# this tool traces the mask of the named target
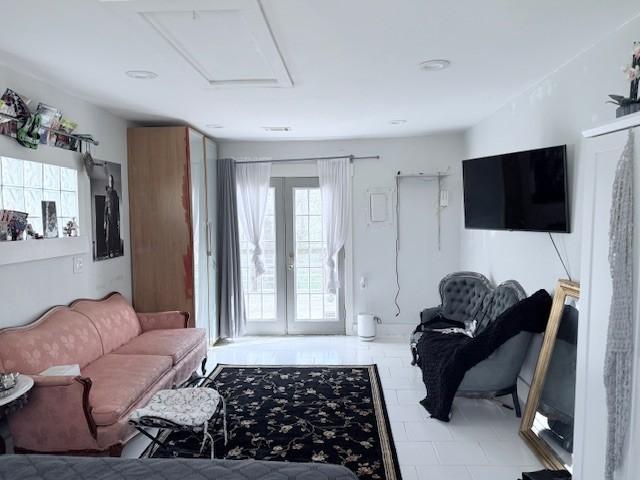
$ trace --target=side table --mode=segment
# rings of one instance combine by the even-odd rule
[[[34,380],[30,377],[25,375],[20,375],[15,386],[11,389],[0,394],[0,418],[8,416],[11,413],[25,405],[27,401],[27,393],[30,391],[34,384]],[[6,453],[6,446],[3,438],[0,435],[0,454]]]

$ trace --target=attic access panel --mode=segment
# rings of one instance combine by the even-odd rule
[[[117,3],[118,9],[144,20],[145,26],[158,35],[164,43],[174,49],[196,73],[200,75],[209,85],[214,86],[292,87],[292,82],[261,6],[257,0],[195,0],[183,1],[161,0],[131,0],[127,1],[109,2],[112,7]]]

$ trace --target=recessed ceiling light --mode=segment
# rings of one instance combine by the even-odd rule
[[[291,127],[285,126],[266,126],[261,128],[266,131],[269,132],[287,132],[291,131]]]
[[[204,126],[208,129],[220,129],[224,128],[223,125],[217,124],[208,124]]]
[[[392,120],[388,122],[392,125],[402,125],[407,123],[407,120],[401,119],[395,119],[397,120]]]
[[[125,72],[128,77],[135,79],[139,79],[143,80],[150,79],[154,79],[158,77],[158,76],[155,72],[142,70],[131,70]]]
[[[437,71],[442,70],[448,68],[451,64],[450,60],[442,59],[435,59],[431,60],[428,60],[420,63],[419,66],[422,70],[429,71]]]

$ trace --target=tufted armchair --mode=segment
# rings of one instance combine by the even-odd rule
[[[422,334],[422,329],[433,325],[443,317],[460,323],[461,327],[465,327],[477,332],[481,331],[503,312],[526,297],[526,293],[518,282],[511,280],[494,287],[488,279],[480,273],[470,272],[456,272],[446,276],[440,281],[439,289],[442,302],[440,306],[425,309],[420,314],[421,322],[411,336],[410,343],[413,358],[412,365],[416,364],[418,360],[416,346]],[[517,377],[524,361],[531,338],[531,332],[521,332],[497,349],[490,357],[476,365],[467,372],[458,390],[459,396],[492,397],[511,394],[517,416],[521,415],[516,386]]]

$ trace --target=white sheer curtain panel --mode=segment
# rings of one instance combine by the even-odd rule
[[[264,273],[264,265],[262,259],[261,239],[264,221],[266,213],[268,192],[270,187],[271,163],[266,162],[248,164],[236,163],[237,198],[239,219],[248,241],[254,248],[252,259],[257,277]]]
[[[340,285],[337,269],[337,255],[344,245],[347,236],[351,206],[351,176],[349,159],[322,160],[317,162],[322,203],[323,236],[327,246],[326,257],[327,281],[327,289],[329,293],[336,293]]]

